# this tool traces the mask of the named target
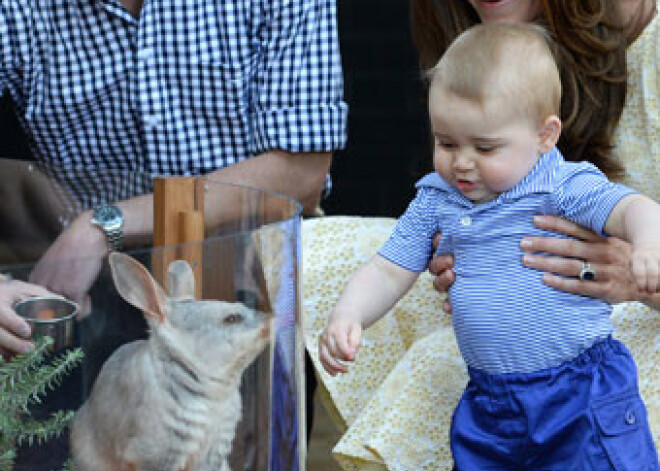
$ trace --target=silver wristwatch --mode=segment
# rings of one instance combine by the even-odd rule
[[[112,205],[102,204],[94,207],[91,224],[101,229],[106,235],[110,250],[119,251],[122,249],[122,228],[124,220],[122,213],[119,207]]]

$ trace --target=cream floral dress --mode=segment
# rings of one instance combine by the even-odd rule
[[[327,317],[350,274],[373,255],[393,229],[396,220],[384,218],[327,217],[303,222],[303,307],[305,342],[315,364],[326,406],[344,434],[334,449],[334,455],[344,469],[368,471],[442,471],[451,469],[452,463],[448,439],[451,415],[467,381],[466,370],[455,341],[449,316],[442,311],[442,299],[433,289],[430,274],[424,273],[406,297],[382,319],[365,332],[363,345],[349,373],[333,378],[326,374],[318,360],[317,343]],[[628,50],[629,88],[626,107],[616,134],[619,155],[629,172],[625,182],[660,201],[660,20],[657,16]],[[656,445],[660,450],[660,313],[638,303],[627,303],[614,306],[615,335],[630,348],[638,366],[640,389],[648,409],[650,422]]]

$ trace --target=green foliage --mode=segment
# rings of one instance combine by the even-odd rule
[[[73,416],[73,411],[59,411],[51,415],[49,419],[39,422],[30,417],[28,409],[30,405],[39,403],[48,390],[52,390],[59,385],[62,379],[66,375],[81,362],[83,354],[80,348],[65,353],[46,364],[43,364],[48,346],[52,343],[52,339],[44,337],[36,341],[35,349],[25,355],[18,355],[6,362],[0,355],[0,428],[0,470],[12,470],[17,446],[26,443],[30,445],[34,443],[38,444],[60,435]]]

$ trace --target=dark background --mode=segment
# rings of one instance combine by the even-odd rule
[[[339,33],[345,80],[345,98],[349,105],[348,140],[346,148],[336,154],[331,171],[334,189],[323,205],[327,214],[382,216],[399,216],[413,195],[413,184],[424,172],[430,160],[428,129],[415,51],[410,38],[408,0],[338,0]],[[0,102],[0,156],[14,156],[24,158],[30,154],[6,95]]]

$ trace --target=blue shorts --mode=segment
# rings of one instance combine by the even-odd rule
[[[469,370],[470,380],[453,416],[450,438],[456,469],[460,471],[656,471],[660,469],[657,454],[649,428],[646,410],[638,391],[636,366],[629,352],[623,344],[610,338],[596,344],[573,360],[559,366],[527,374],[490,375],[473,369]]]

